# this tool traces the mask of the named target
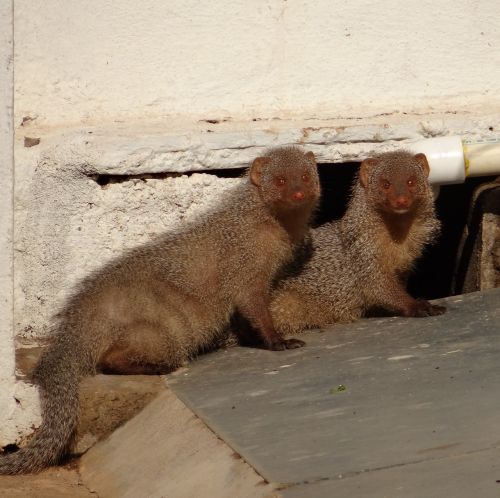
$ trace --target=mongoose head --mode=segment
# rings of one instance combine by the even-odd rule
[[[399,215],[414,211],[428,193],[430,188],[428,183],[429,165],[425,155],[421,153],[415,154],[405,151],[397,151],[382,154],[365,160],[361,164],[359,172],[359,182],[365,190],[369,200],[375,207],[381,211]]]
[[[252,183],[257,186],[264,201],[267,205],[280,211],[310,208],[317,203],[320,195],[320,186],[316,163],[313,152],[304,153],[298,147],[284,147],[271,150],[265,156],[256,158],[251,165],[249,176]]]

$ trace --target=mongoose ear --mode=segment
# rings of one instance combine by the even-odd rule
[[[425,154],[421,153],[417,153],[414,157],[419,163],[426,177],[428,177],[430,172],[430,167],[426,158]]]
[[[270,163],[270,157],[257,157],[253,162],[250,169],[250,178],[253,184],[260,187],[262,173],[264,166]]]
[[[359,173],[359,179],[362,186],[366,188],[368,184],[369,172],[370,169],[378,163],[378,160],[373,158],[368,158],[363,161],[360,166]]]
[[[305,155],[305,157],[313,163],[316,164],[315,156],[313,152],[312,151],[308,151]]]

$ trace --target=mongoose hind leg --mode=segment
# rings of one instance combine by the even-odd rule
[[[169,373],[182,365],[187,359],[187,355],[183,354],[182,349],[174,338],[158,324],[152,322],[142,321],[133,324],[122,334],[120,338],[106,350],[99,360],[98,369],[104,373],[130,375],[157,375]]]

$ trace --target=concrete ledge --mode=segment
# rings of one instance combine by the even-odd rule
[[[88,174],[117,174],[124,175],[173,172],[181,172],[243,167],[268,147],[289,144],[299,144],[316,153],[318,162],[329,163],[357,161],[375,152],[383,152],[408,145],[415,141],[436,136],[457,135],[480,138],[495,136],[495,128],[500,120],[500,114],[484,107],[458,112],[402,112],[396,111],[369,116],[333,116],[327,119],[257,119],[253,121],[238,121],[231,119],[190,121],[177,119],[171,121],[119,123],[62,130],[37,126],[36,120],[27,122],[16,130],[18,142],[16,150],[20,158],[50,157],[54,162],[77,165]],[[40,139],[40,144],[23,150],[22,143],[26,137]]]
[[[151,497],[198,498],[202,497],[233,498],[273,497],[272,487],[268,484],[230,448],[212,432],[170,391],[165,390],[139,414],[104,441],[95,446],[83,456],[80,471],[84,485],[99,496],[123,498]]]

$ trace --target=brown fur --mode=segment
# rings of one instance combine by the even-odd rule
[[[314,253],[301,272],[282,281],[273,293],[271,309],[274,324],[281,333],[295,333],[308,328],[321,327],[332,323],[354,321],[376,309],[403,316],[426,316],[444,313],[445,308],[412,298],[405,289],[406,277],[426,246],[436,238],[440,225],[435,214],[432,192],[427,180],[429,168],[424,154],[414,155],[403,150],[380,155],[362,162],[347,211],[342,220],[327,224],[312,231]]]
[[[43,422],[30,444],[17,452],[0,458],[0,474],[11,474],[36,471],[58,462],[71,445],[78,419],[78,385],[81,377],[95,374],[97,368],[116,373],[156,373],[172,371],[199,352],[210,346],[226,326],[232,313],[237,309],[261,335],[265,347],[275,350],[298,347],[305,343],[293,339],[285,340],[274,331],[268,308],[269,295],[273,278],[283,264],[291,259],[295,244],[299,244],[307,229],[307,224],[319,197],[319,182],[313,153],[305,154],[296,148],[281,148],[255,160],[248,175],[225,199],[220,207],[177,232],[165,234],[156,241],[132,251],[89,276],[82,282],[56,318],[54,340],[37,365],[33,376],[40,389]]]

